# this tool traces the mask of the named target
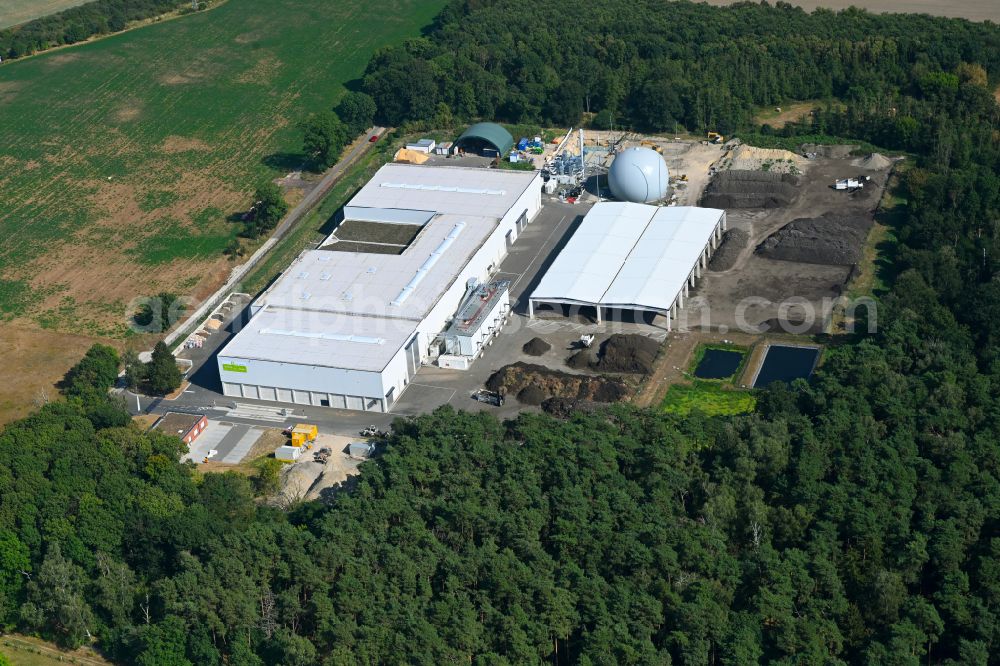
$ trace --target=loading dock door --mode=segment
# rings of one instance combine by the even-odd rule
[[[419,353],[418,336],[414,336],[410,343],[406,346],[407,370],[407,379],[412,378],[416,373],[419,366]]]
[[[505,238],[506,248],[508,252],[512,246],[513,242],[513,229],[507,232]]]

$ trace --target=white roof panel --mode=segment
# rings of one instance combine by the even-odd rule
[[[381,371],[412,334],[524,192],[540,177],[538,173],[419,165],[390,164],[381,168],[344,209],[365,212],[358,219],[425,224],[407,248],[399,255],[321,250],[304,251],[254,303],[262,308],[222,351],[222,356],[335,367],[367,371]]]
[[[525,172],[463,167],[416,165],[392,163],[383,166],[347,205],[351,207],[434,211],[441,214],[465,215],[501,219],[537,177],[538,172]]]
[[[265,308],[256,314],[219,354],[227,358],[250,359],[378,372],[382,371],[396,353],[413,334],[418,323],[411,321],[302,310],[286,310],[278,308]]]
[[[544,276],[531,297],[537,300],[667,310],[681,290],[724,214],[722,210],[690,207],[658,207],[632,203],[604,202],[594,206]]]

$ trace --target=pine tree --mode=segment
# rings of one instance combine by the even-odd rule
[[[161,341],[156,344],[152,353],[152,359],[147,368],[147,387],[150,392],[156,394],[165,394],[175,390],[180,386],[182,379],[180,371],[177,367],[175,358],[164,343]]]

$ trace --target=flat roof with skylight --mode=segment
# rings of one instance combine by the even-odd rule
[[[224,349],[225,356],[363,370],[382,370],[423,321],[530,186],[537,181],[538,174],[467,168],[390,164],[382,167],[344,208],[344,220],[317,249],[302,252],[279,278],[252,303],[252,320]]]

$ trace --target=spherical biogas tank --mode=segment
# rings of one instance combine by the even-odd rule
[[[635,147],[625,150],[617,155],[610,168],[608,176],[609,185],[613,195],[619,200],[638,203],[647,203],[665,198],[668,190],[668,169],[661,155],[649,148]]]

